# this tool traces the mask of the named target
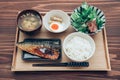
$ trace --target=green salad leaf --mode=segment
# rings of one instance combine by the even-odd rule
[[[86,10],[89,8],[89,7],[86,2],[83,2],[81,7]]]
[[[101,27],[102,25],[103,27],[103,21],[104,23],[103,19],[101,19],[97,18],[96,21],[98,29],[98,31]]]

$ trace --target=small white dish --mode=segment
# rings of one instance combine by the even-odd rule
[[[47,12],[45,16],[43,18],[43,24],[48,31],[55,33],[59,33],[65,31],[70,25],[70,16],[69,18],[68,14],[61,10],[52,10],[48,12]],[[50,24],[49,23],[50,19],[52,16],[56,16],[61,17],[63,21],[62,21],[61,25],[63,26],[62,30],[58,31],[54,31],[50,29]]]
[[[63,44],[63,50],[67,57],[71,60],[77,62],[81,62],[86,61],[92,57],[95,51],[95,43],[93,39],[88,35],[84,33],[79,32],[75,32],[70,34],[64,39]],[[74,38],[74,43],[73,41]],[[76,41],[75,39],[76,37]]]

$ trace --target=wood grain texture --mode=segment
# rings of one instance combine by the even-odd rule
[[[82,79],[87,80],[119,80],[120,78],[120,30],[119,32],[120,28],[120,0],[33,0],[0,0],[0,80],[41,80],[39,79],[48,80],[67,80],[65,79],[74,80],[72,79],[78,80]],[[102,10],[103,10],[106,16],[107,21],[106,25],[107,33],[108,44],[110,56],[112,71],[108,72],[23,72],[15,73],[11,72],[10,68],[11,68],[12,57],[14,46],[15,37],[16,23],[16,18],[19,11],[26,9],[34,9],[39,11],[40,12],[46,12],[53,9],[59,9],[70,12],[71,11],[73,11],[73,9],[79,6],[80,6],[83,1],[87,1],[90,4],[100,8]]]

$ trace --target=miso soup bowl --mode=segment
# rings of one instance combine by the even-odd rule
[[[24,10],[19,12],[17,19],[17,25],[20,30],[24,32],[33,32],[41,28],[42,26],[42,18],[41,14],[37,11],[36,10],[28,9],[29,10]],[[20,21],[28,15],[26,14],[33,14],[36,19],[37,19],[39,24],[37,26],[36,25],[34,29],[28,29],[30,28],[25,29],[22,27],[25,27],[21,25],[22,22]]]

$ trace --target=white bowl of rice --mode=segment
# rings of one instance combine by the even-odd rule
[[[63,44],[63,48],[64,52],[68,58],[72,60],[72,61],[81,62],[86,61],[92,57],[95,51],[95,43],[93,39],[88,35],[84,33],[79,32],[76,32],[69,34],[64,40]]]

